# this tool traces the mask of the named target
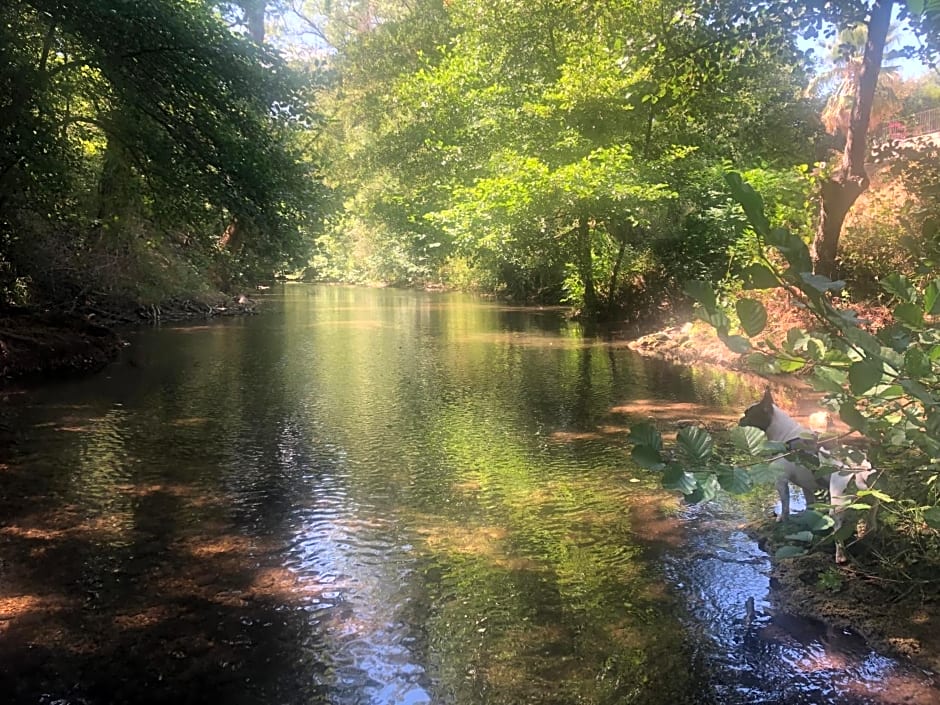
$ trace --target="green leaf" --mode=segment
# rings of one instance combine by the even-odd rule
[[[927,355],[922,349],[915,347],[911,347],[906,352],[904,358],[904,369],[910,377],[922,378],[932,373],[932,367],[931,362]]]
[[[924,293],[924,305],[923,310],[925,314],[934,315],[940,313],[940,279],[935,279],[926,286]]]
[[[680,491],[684,495],[691,495],[696,489],[698,484],[693,476],[677,463],[670,463],[663,472],[662,482],[663,488]]]
[[[909,302],[913,302],[916,297],[916,290],[906,276],[897,273],[893,273],[881,281],[881,285],[884,290],[892,294],[902,301]]]
[[[780,370],[782,372],[788,373],[797,371],[805,367],[807,361],[794,358],[778,358],[777,363]]]
[[[790,328],[787,332],[785,347],[792,352],[804,349],[811,337],[807,331],[801,328]]]
[[[735,447],[749,454],[754,455],[761,453],[764,448],[767,438],[765,432],[759,428],[746,426],[744,427],[738,426],[731,430],[731,437]]]
[[[719,470],[717,478],[718,483],[722,489],[730,494],[743,494],[747,492],[751,489],[751,484],[750,477],[744,469],[732,467],[726,467]]]
[[[844,328],[845,337],[852,343],[871,355],[879,355],[881,351],[881,345],[880,341],[868,332],[858,328]]]
[[[775,374],[780,371],[775,358],[773,356],[763,353],[756,352],[747,356],[746,363],[749,369],[759,374]]]
[[[787,540],[797,541],[805,543],[810,543],[815,539],[814,534],[810,531],[806,530],[790,534],[783,537]]]
[[[694,426],[681,428],[677,435],[677,443],[679,447],[692,462],[698,464],[705,464],[713,452],[713,440],[709,433],[700,427]]]
[[[843,386],[847,379],[847,374],[845,371],[829,367],[818,366],[813,369],[813,375],[809,380],[814,389],[818,391],[833,393],[839,393],[843,391]]]
[[[847,401],[842,404],[839,409],[839,415],[841,420],[852,429],[858,430],[864,433],[867,426],[867,419],[859,412],[851,401]]]
[[[880,382],[883,375],[883,365],[881,361],[870,358],[865,358],[852,364],[849,369],[848,376],[850,387],[853,393],[859,395],[863,394]]]
[[[658,430],[651,424],[647,422],[642,422],[631,426],[627,441],[636,445],[648,446],[658,451],[662,449],[662,437]]]
[[[777,549],[774,555],[775,559],[783,559],[805,555],[807,552],[805,548],[792,545],[784,545]]]
[[[826,345],[823,340],[813,337],[807,343],[806,348],[807,352],[814,361],[819,362],[824,360],[826,356]]]
[[[752,352],[752,347],[750,342],[742,336],[736,335],[723,335],[719,334],[719,336],[729,350],[738,354],[746,354]]]
[[[764,265],[756,263],[744,268],[741,272],[741,277],[743,289],[747,290],[776,288],[782,285],[773,271]]]
[[[924,322],[922,308],[913,303],[905,302],[896,306],[893,313],[896,319],[916,328],[922,327]]]
[[[703,308],[697,312],[698,317],[702,320],[710,324],[717,331],[720,336],[727,336],[730,323],[725,313],[719,309],[708,311]]]
[[[801,271],[800,278],[805,284],[819,293],[823,293],[827,291],[839,291],[845,288],[845,282],[841,280],[834,281],[824,276]]]
[[[767,484],[776,482],[781,472],[779,468],[770,463],[760,463],[749,466],[747,469],[752,484]]]
[[[733,172],[728,172],[724,176],[734,198],[742,207],[747,217],[749,222],[756,232],[762,236],[766,237],[770,230],[770,226],[765,214],[763,201],[760,195],[748,183],[744,182],[740,174]]]
[[[758,335],[764,330],[767,322],[767,313],[765,308],[761,302],[751,299],[744,298],[736,301],[735,306],[741,325],[747,335],[751,337]]]
[[[776,228],[767,235],[767,242],[778,249],[793,269],[802,277],[802,273],[811,272],[812,264],[808,248],[802,238],[783,228]]]
[[[937,404],[938,400],[930,391],[930,390],[917,380],[911,379],[901,379],[899,382],[900,386],[910,395],[915,397],[926,405],[931,406]]]
[[[924,520],[932,529],[940,529],[940,507],[934,506],[924,511]]]
[[[813,510],[807,510],[796,516],[796,523],[810,531],[818,533],[831,529],[835,523],[833,518],[827,513],[823,513]]]
[[[721,488],[716,476],[709,473],[697,473],[696,478],[700,495],[698,501],[712,501],[718,496]]]
[[[631,457],[633,461],[642,467],[649,469],[660,469],[663,465],[663,460],[660,453],[655,449],[649,446],[641,445],[635,445],[631,452]]]
[[[893,497],[881,491],[874,489],[867,489],[863,490],[859,490],[857,494],[858,498],[867,497],[873,497],[883,503],[892,503],[895,501]]]
[[[686,282],[683,288],[683,292],[702,306],[709,313],[716,311],[717,307],[717,301],[715,292],[710,283],[699,280],[691,280]]]

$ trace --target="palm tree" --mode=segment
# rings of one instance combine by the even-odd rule
[[[863,23],[842,30],[829,48],[828,69],[819,74],[810,87],[814,92],[829,93],[820,117],[823,124],[830,134],[847,135],[852,110],[857,94],[868,30]],[[897,50],[886,49],[878,80],[870,118],[869,131],[895,116],[901,111],[903,98],[903,80],[900,74],[900,67],[887,63],[902,57],[903,53]],[[898,27],[892,27],[888,34],[885,47],[890,47],[898,42]]]

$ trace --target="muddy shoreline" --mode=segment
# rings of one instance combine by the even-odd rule
[[[106,311],[91,308],[70,313],[33,311],[26,309],[12,309],[0,312],[0,388],[14,381],[23,382],[83,375],[98,371],[114,360],[125,344],[121,331],[137,326],[256,313],[258,302],[243,295],[229,297],[221,295],[206,299],[173,300],[157,305]]]
[[[899,547],[882,542],[879,537],[870,537],[861,542],[848,566],[837,566],[831,551],[821,549],[800,557],[771,560],[771,601],[780,612],[818,620],[833,628],[853,631],[863,637],[871,647],[886,654],[905,659],[926,670],[940,674],[940,603],[940,584],[914,580],[909,586],[877,573],[877,553],[889,555]],[[729,351],[710,328],[700,325],[685,324],[664,329],[630,341],[627,346],[640,354],[686,365],[710,365],[748,375],[739,356]],[[743,527],[771,557],[785,532],[775,521],[768,508],[767,518]],[[797,415],[807,415],[819,407],[799,399],[799,390],[809,389],[798,378],[783,376],[772,381],[761,380],[791,399],[790,411]]]

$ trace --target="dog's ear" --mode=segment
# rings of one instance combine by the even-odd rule
[[[761,406],[767,409],[771,409],[774,405],[774,401],[772,395],[770,387],[766,387],[765,393],[760,402]]]

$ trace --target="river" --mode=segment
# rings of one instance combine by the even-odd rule
[[[757,392],[738,376],[674,366],[640,357],[621,344],[585,336],[561,311],[514,308],[462,295],[296,284],[265,292],[262,315],[134,331],[122,359],[95,376],[8,393],[0,418],[5,440],[0,458],[0,701],[22,704],[199,703],[286,705],[478,705],[565,704],[940,703],[933,676],[870,651],[857,637],[773,612],[766,557],[739,529],[746,505],[685,509],[630,461],[625,429],[651,416],[666,430],[683,418],[719,425],[732,423]]]

